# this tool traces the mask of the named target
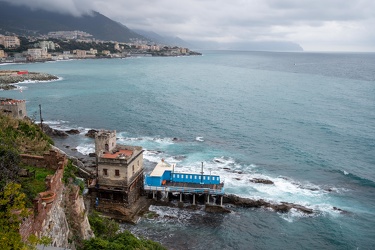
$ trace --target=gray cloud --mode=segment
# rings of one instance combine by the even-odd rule
[[[151,30],[163,34],[177,36],[189,41],[212,41],[224,43],[254,41],[292,41],[298,43],[307,50],[342,50],[375,51],[375,40],[372,29],[375,23],[375,0],[365,0],[349,1],[343,0],[254,0],[190,0],[186,1],[164,0],[63,0],[0,0],[36,8],[63,13],[69,13],[76,16],[89,13],[93,10],[97,11],[132,28]]]

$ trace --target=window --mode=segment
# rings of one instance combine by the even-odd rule
[[[103,169],[103,175],[106,176],[108,175],[108,170],[107,169]]]
[[[115,176],[120,176],[120,173],[118,169],[116,169],[115,172]]]
[[[134,172],[134,165],[132,165],[132,172],[134,175],[135,170]]]

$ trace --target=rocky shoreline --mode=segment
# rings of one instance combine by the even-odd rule
[[[205,204],[206,197],[202,196],[197,196],[197,205],[187,205],[191,203],[191,197],[187,195],[184,202],[177,202],[180,198],[171,194],[165,199],[160,198],[156,200],[152,199],[152,197],[141,197],[141,205],[135,204],[132,209],[120,208],[125,211],[122,216],[115,216],[109,212],[108,216],[123,221],[133,223],[141,216],[148,211],[148,206],[154,205],[185,208],[196,209],[203,205],[205,206],[205,211],[211,213],[226,213],[231,212],[231,207],[254,208],[266,208],[279,213],[287,213],[293,210],[306,214],[313,214],[317,212],[312,209],[295,203],[283,202],[276,203],[260,199],[253,199],[241,197],[233,194],[224,194],[223,201],[224,206],[219,206],[216,204]],[[47,125],[44,129],[46,133],[53,137],[58,137],[63,138],[75,134],[80,131],[71,130],[69,131],[60,131],[51,128]],[[249,181],[263,185],[272,185],[273,181],[255,178]],[[332,210],[342,213],[347,213],[349,212],[333,206]],[[91,137],[97,130],[91,130],[84,135]],[[83,169],[87,168],[89,166],[82,166]],[[93,163],[91,161],[91,169]],[[94,155],[90,156],[94,158]],[[83,165],[87,165],[84,162]],[[118,209],[115,211],[119,212]]]
[[[49,81],[56,80],[60,79],[57,76],[45,73],[32,72],[28,72],[28,74],[21,74],[17,75],[13,74],[0,74],[0,89],[7,90],[14,89],[18,87],[14,86],[14,84],[15,84],[27,81]]]

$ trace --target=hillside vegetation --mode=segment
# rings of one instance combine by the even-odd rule
[[[23,219],[31,214],[32,209],[32,201],[38,193],[45,190],[45,179],[47,175],[55,174],[51,170],[44,168],[39,168],[31,166],[23,166],[21,163],[20,153],[25,153],[39,155],[50,149],[53,142],[51,138],[44,134],[40,127],[29,120],[18,120],[0,113],[0,250],[21,249],[35,249],[35,244],[42,244],[46,245],[50,244],[51,239],[44,237],[40,239],[33,235],[25,242],[21,241],[21,236],[18,230]],[[89,219],[96,237],[83,242],[76,242],[79,249],[109,249],[113,250],[120,249],[149,249],[160,250],[165,249],[158,243],[145,239],[139,239],[129,232],[119,232],[119,225],[112,220],[102,217],[96,213],[92,213]],[[64,183],[67,183],[69,179],[73,178],[75,169],[70,162],[65,168],[63,179]],[[20,168],[29,170],[32,175],[28,177],[19,177]]]

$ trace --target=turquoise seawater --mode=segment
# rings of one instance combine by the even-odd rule
[[[177,164],[177,170],[199,172],[203,161],[206,173],[219,174],[225,181],[226,192],[249,198],[263,199],[273,202],[291,202],[315,209],[312,216],[293,211],[283,214],[264,209],[246,209],[232,208],[232,214],[214,215],[199,211],[192,211],[161,207],[150,207],[161,216],[153,220],[141,219],[136,226],[123,225],[133,232],[161,242],[172,249],[373,249],[375,240],[375,53],[297,53],[205,51],[202,56],[186,57],[153,57],[94,60],[81,60],[15,65],[0,65],[0,69],[22,69],[53,74],[63,78],[59,81],[19,84],[20,90],[0,91],[0,96],[27,100],[28,116],[38,119],[39,103],[42,107],[44,120],[52,126],[63,129],[78,128],[83,133],[68,138],[63,144],[69,144],[85,155],[94,150],[94,142],[83,134],[89,129],[116,129],[119,143],[137,145],[145,147],[146,168],[149,172],[161,158]],[[249,182],[252,178],[271,179],[274,186]],[[333,207],[341,208],[345,213],[338,212]]]

